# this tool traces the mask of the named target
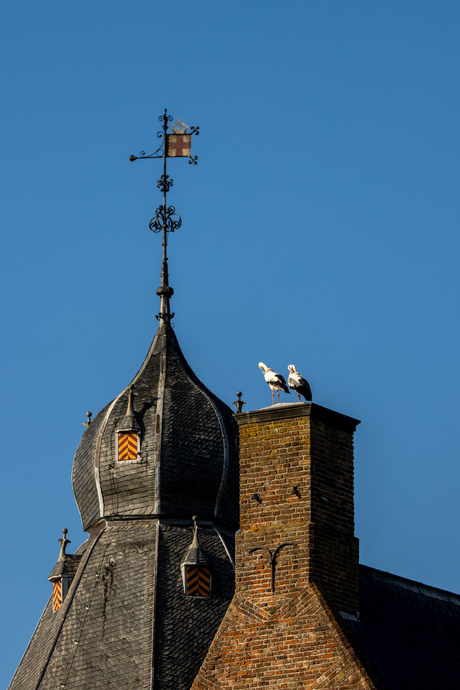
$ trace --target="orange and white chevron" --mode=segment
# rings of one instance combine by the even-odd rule
[[[138,451],[138,437],[136,433],[118,433],[118,460],[121,461],[132,460],[137,459]]]
[[[210,572],[208,568],[196,565],[189,565],[187,568],[187,595],[192,596],[196,596],[209,597],[211,592],[210,587]]]
[[[61,580],[53,581],[53,610],[56,611],[61,607],[62,601],[62,585]]]

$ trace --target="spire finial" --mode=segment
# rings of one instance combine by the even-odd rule
[[[197,156],[191,157],[191,142],[193,134],[199,135],[199,127],[191,127],[189,132],[187,125],[180,120],[172,128],[172,133],[167,133],[168,123],[174,119],[165,109],[164,115],[159,116],[159,121],[163,123],[162,129],[156,136],[163,139],[162,143],[155,153],[147,156],[143,150],[139,157],[131,155],[129,161],[146,158],[163,158],[163,174],[158,181],[157,186],[163,193],[163,204],[156,209],[154,217],[150,220],[149,227],[155,233],[162,231],[163,235],[163,256],[161,274],[161,285],[155,292],[161,299],[160,312],[156,318],[165,323],[169,323],[174,316],[170,311],[170,297],[175,293],[169,284],[167,249],[167,232],[173,232],[181,226],[182,222],[180,216],[176,214],[174,206],[166,206],[166,194],[173,185],[173,181],[166,173],[166,158],[188,157],[190,164],[197,164]]]
[[[238,399],[232,403],[236,406],[236,412],[237,414],[242,412],[243,405],[248,403],[245,402],[247,401],[243,401],[241,400],[242,394],[241,390],[240,391],[236,393]]]
[[[59,556],[58,560],[63,560],[65,556],[65,551],[67,544],[71,543],[71,541],[66,539],[66,534],[67,536],[68,531],[65,527],[62,531],[63,535],[63,538],[57,540],[61,544]]]
[[[136,394],[134,393],[133,386],[131,383],[127,390],[128,401],[127,404],[127,409],[125,415],[119,421],[117,427],[117,432],[124,432],[133,431],[140,435],[140,429],[138,424],[136,418],[133,407],[133,398]]]
[[[126,415],[134,416],[132,403],[133,391],[133,387],[131,384],[128,388],[128,403]]]
[[[91,422],[91,420],[92,412],[88,411],[86,414],[87,418],[87,422],[82,423],[82,425],[83,425],[87,428],[90,426]]]
[[[199,548],[199,545],[197,537],[197,532],[198,528],[197,523],[197,517],[195,514],[192,518],[194,525],[194,533],[192,545],[194,547]]]

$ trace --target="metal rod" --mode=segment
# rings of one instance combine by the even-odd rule
[[[167,108],[165,110],[163,126],[164,134],[164,149],[163,153],[164,169],[163,201],[163,207],[164,211],[163,216],[163,254],[162,277],[161,286],[168,286],[167,255],[167,250],[166,252],[167,242],[166,205],[167,186],[166,182],[167,166],[167,129],[168,125],[167,112]]]
[[[167,121],[167,110],[165,109],[163,130],[164,128],[164,150],[163,154],[164,166],[164,177],[165,183],[163,187],[163,204],[164,208],[163,221],[163,260],[164,264],[167,260],[166,249],[167,240],[166,217],[166,203],[167,187],[166,183],[167,165]],[[166,285],[168,283],[162,283],[162,285]]]

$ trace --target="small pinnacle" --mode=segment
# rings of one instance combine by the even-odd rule
[[[82,423],[82,425],[83,425],[87,428],[90,426],[91,422],[91,420],[92,412],[87,412],[86,414],[87,418],[87,422]]]
[[[71,541],[66,539],[66,534],[67,536],[68,531],[65,527],[62,531],[63,534],[63,538],[57,540],[59,541],[61,545],[60,549],[59,558],[58,560],[63,560],[66,554],[65,553],[66,546],[71,543]]]
[[[247,401],[243,401],[241,400],[242,394],[241,390],[236,393],[238,400],[233,402],[232,404],[236,405],[236,410],[237,414],[242,412],[243,405],[248,403],[245,402]]]
[[[195,515],[191,517],[194,523],[194,541],[197,537],[197,516]]]

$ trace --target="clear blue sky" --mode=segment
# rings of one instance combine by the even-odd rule
[[[230,405],[241,389],[249,410],[270,404],[270,392],[257,365],[260,360],[284,374],[292,362],[311,383],[315,402],[362,420],[356,434],[356,527],[362,563],[460,593],[460,558],[458,547],[460,466],[458,436],[460,374],[458,361],[459,227],[459,118],[460,6],[458,1],[392,0],[339,0],[153,2],[21,0],[4,4],[1,12],[2,168],[2,412],[2,630],[1,688],[10,680],[52,590],[47,578],[57,558],[62,527],[68,527],[73,550],[85,539],[69,478],[87,409],[96,413],[123,389],[141,365],[157,326],[161,241],[147,226],[161,198],[155,184],[161,172],[159,161],[129,162],[128,155],[157,148],[158,117],[165,109],[202,132],[193,142],[200,164],[170,161],[174,186],[169,198],[183,218],[182,228],[170,237],[169,254],[176,332],[189,363],[206,385]]]

